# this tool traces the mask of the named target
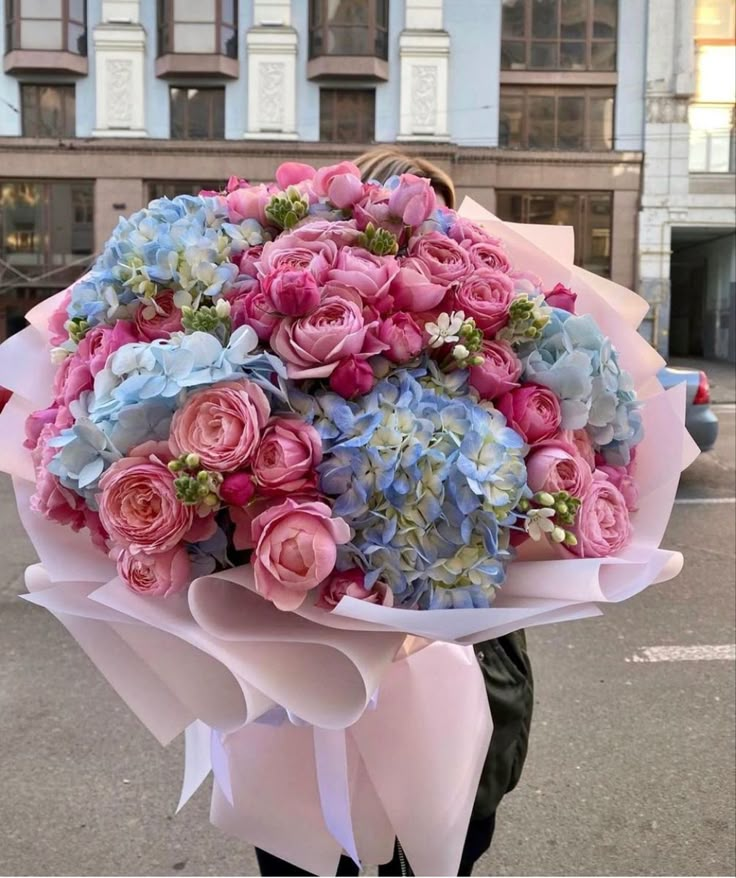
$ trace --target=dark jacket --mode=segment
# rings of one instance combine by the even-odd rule
[[[519,781],[526,756],[533,708],[533,680],[530,661],[527,652],[524,630],[475,645],[476,655],[483,673],[494,726],[490,747],[486,758],[471,819],[486,819],[494,813],[502,797],[513,789]]]

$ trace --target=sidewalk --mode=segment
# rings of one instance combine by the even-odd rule
[[[675,367],[692,369],[705,371],[709,379],[712,400],[713,404],[736,403],[736,366],[727,362],[721,361],[706,360],[701,358],[689,358],[675,357],[668,360],[668,365]]]

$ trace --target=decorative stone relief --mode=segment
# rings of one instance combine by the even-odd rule
[[[689,103],[687,99],[677,98],[671,95],[660,95],[647,98],[647,121],[651,123],[687,123],[688,119],[688,105]]]
[[[106,64],[107,90],[107,127],[124,129],[132,127],[132,84],[133,68],[132,61],[123,59],[107,59]]]
[[[428,129],[434,129],[436,124],[437,106],[437,65],[420,65],[416,64],[412,66],[411,81],[411,96],[412,130],[419,132]]]
[[[259,67],[259,117],[261,128],[271,128],[280,130],[283,126],[284,110],[285,65],[281,62],[260,62]]]

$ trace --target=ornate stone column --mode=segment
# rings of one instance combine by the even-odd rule
[[[292,140],[297,139],[296,126],[296,76],[297,32],[291,25],[291,0],[254,0],[254,24],[246,34],[248,77],[248,129],[243,136],[249,139]]]
[[[448,64],[450,45],[449,35],[443,28],[443,0],[406,0],[406,12],[405,27],[399,38],[401,82],[399,141],[423,140],[447,141],[449,137],[447,114],[448,92]]]
[[[96,124],[93,134],[97,137],[146,137],[145,122],[145,101],[144,72],[146,33],[140,22],[140,0],[102,0],[102,22],[94,28],[93,39],[96,68]]]

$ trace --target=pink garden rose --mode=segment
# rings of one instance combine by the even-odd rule
[[[319,168],[312,179],[312,184],[314,191],[318,196],[327,198],[338,207],[347,207],[353,204],[362,197],[363,189],[360,169],[353,163],[346,160],[337,164]]]
[[[355,246],[361,233],[355,223],[351,220],[345,220],[331,221],[308,216],[290,231],[290,238],[294,241],[314,242],[319,241],[331,241],[338,247]]]
[[[404,174],[399,179],[399,183],[391,192],[388,203],[389,209],[392,214],[401,220],[404,225],[412,227],[418,227],[432,215],[437,205],[436,195],[428,179],[411,174]]]
[[[40,440],[41,434],[46,426],[55,424],[59,410],[59,406],[53,405],[45,409],[35,411],[26,418],[25,425],[25,434],[24,447],[32,451],[36,448]]]
[[[449,229],[449,237],[459,243],[467,241],[473,244],[482,242],[495,241],[480,225],[468,219],[455,215]]]
[[[577,545],[570,549],[573,553],[581,557],[606,557],[620,551],[630,542],[632,529],[626,502],[620,491],[607,479],[603,477],[593,479],[581,502],[572,531],[578,540]]]
[[[174,303],[174,294],[172,290],[166,290],[157,294],[150,304],[141,304],[135,312],[135,325],[141,340],[152,341],[156,339],[167,339],[174,333],[182,330],[181,311]]]
[[[544,297],[547,305],[575,314],[575,303],[578,295],[559,282],[553,289],[544,293]]]
[[[364,191],[363,198],[353,206],[353,217],[359,229],[364,230],[370,222],[376,227],[385,229],[393,233],[400,240],[404,229],[401,221],[391,211],[389,207],[389,192],[381,186],[369,183],[364,185]]]
[[[414,257],[425,265],[433,282],[447,286],[452,282],[462,280],[471,272],[472,266],[467,251],[450,238],[440,232],[435,231],[427,234],[414,237],[409,243],[408,255]]]
[[[264,391],[256,384],[245,379],[222,382],[193,392],[182,407],[174,415],[171,426],[170,444],[173,454],[196,453],[199,457],[203,468],[219,472],[237,471],[250,459],[259,443],[261,433],[270,415],[270,405]]]
[[[314,377],[327,377],[333,372],[339,361],[351,355],[356,356],[363,350],[367,330],[360,307],[353,302],[331,296],[307,317],[282,320],[271,337],[271,346],[275,353],[287,363],[289,377],[295,379]]]
[[[608,465],[606,464],[598,467],[597,472],[604,474],[608,479],[619,491],[623,497],[629,512],[637,510],[639,496],[638,488],[629,467]]]
[[[178,546],[168,551],[156,554],[131,554],[126,548],[120,549],[116,559],[118,574],[125,584],[134,591],[147,596],[157,596],[166,597],[180,591],[189,583],[190,565],[188,554],[184,547]]]
[[[262,596],[271,601],[281,610],[294,610],[303,603],[308,592],[322,583],[333,571],[336,560],[336,545],[347,543],[351,537],[350,528],[344,520],[331,518],[331,510],[326,504],[319,502],[298,503],[288,498],[282,504],[268,508],[252,522],[252,534],[256,543],[253,555],[253,564],[256,589]]]
[[[49,320],[48,327],[50,335],[50,343],[53,348],[68,340],[68,333],[65,327],[65,323],[69,320],[68,307],[71,302],[72,294],[72,290],[70,287],[61,297],[59,304]]]
[[[249,291],[233,297],[226,296],[231,305],[231,318],[233,329],[237,329],[244,324],[252,327],[261,341],[268,341],[279,321],[278,316],[273,312],[264,292],[258,284]]]
[[[237,472],[226,475],[219,489],[219,494],[222,501],[228,505],[237,506],[245,506],[253,497],[255,493],[255,486],[252,478],[248,473],[242,472]]]
[[[303,163],[293,162],[285,162],[278,167],[275,174],[275,178],[280,188],[284,190],[291,185],[296,185],[305,181],[313,180],[316,172],[314,167]]]
[[[52,423],[46,423],[41,428],[37,438],[35,447],[31,453],[36,477],[35,491],[30,501],[30,508],[49,520],[70,527],[77,532],[86,525],[85,514],[86,504],[81,496],[63,486],[57,477],[48,471],[48,465],[57,453],[58,449],[49,445],[49,441],[59,435],[60,430]]]
[[[486,334],[493,335],[508,323],[509,309],[514,297],[514,286],[507,274],[487,268],[478,268],[469,277],[462,281],[455,292],[455,307],[465,313],[466,317],[474,318],[478,327]]]
[[[381,301],[386,298],[391,282],[400,268],[396,258],[377,256],[361,248],[346,247],[340,250],[334,266],[328,273],[328,279],[353,287],[358,292],[365,303],[376,307],[381,311]]]
[[[369,393],[375,384],[375,376],[372,368],[364,359],[360,359],[354,356],[349,356],[340,361],[330,376],[329,385],[332,390],[347,399]]]
[[[338,245],[332,239],[320,237],[316,238],[303,237],[293,232],[279,236],[275,241],[268,241],[264,246],[257,267],[259,276],[264,277],[279,268],[301,269],[309,270],[320,284],[325,282],[338,257]]]
[[[380,341],[388,347],[383,354],[393,362],[398,364],[407,362],[417,356],[423,348],[423,333],[411,315],[405,312],[398,312],[381,321],[377,334]]]
[[[322,461],[322,442],[320,436],[314,428],[297,417],[287,417],[282,416],[270,419],[263,433],[252,463],[253,475],[262,493],[290,493],[314,487],[316,479],[316,466]]]
[[[161,459],[152,454],[131,454],[131,456],[115,462],[100,479],[99,514],[103,525],[114,543],[129,550],[133,554],[160,554],[174,549],[190,532],[195,522],[194,508],[177,500],[174,482],[175,476]]]
[[[317,307],[320,301],[320,290],[314,277],[311,273],[305,270],[296,270],[283,267],[272,272],[262,279],[261,286],[266,302],[270,306],[270,310],[282,315],[295,317],[310,313]]]
[[[393,606],[393,592],[387,585],[379,581],[370,590],[365,587],[365,574],[358,567],[345,571],[335,571],[320,587],[316,606],[331,611],[337,606],[344,595],[360,600],[389,607]]]
[[[518,432],[529,445],[534,445],[553,436],[559,428],[561,417],[560,403],[556,395],[546,387],[534,384],[526,384],[501,396],[496,402],[496,406],[505,416],[510,427]]]
[[[505,273],[510,272],[510,264],[503,246],[500,240],[489,238],[476,242],[469,240],[462,241],[461,245],[468,253],[473,266],[477,268],[487,268]]]
[[[471,367],[469,371],[469,384],[476,389],[482,399],[492,400],[503,394],[508,392],[517,387],[522,368],[522,364],[509,344],[503,341],[485,341],[481,352],[484,358],[480,365]]]
[[[269,225],[265,210],[272,196],[265,184],[255,186],[244,188],[239,188],[225,196],[231,222],[239,223],[247,219],[255,219],[263,226]]]
[[[242,280],[243,277],[249,277],[254,279],[258,277],[257,264],[262,254],[264,244],[260,244],[248,248],[242,252],[238,258],[238,262],[239,274]]]
[[[401,266],[391,282],[390,292],[394,307],[415,313],[419,313],[429,311],[439,305],[446,293],[446,288],[443,284],[434,282],[431,277],[429,267],[423,262],[411,256],[401,261]]]
[[[550,440],[537,446],[527,458],[527,482],[534,492],[545,491],[551,493],[565,491],[575,497],[580,498],[586,493],[592,479],[592,472],[586,462],[563,445]]]
[[[592,442],[588,433],[585,429],[578,429],[576,430],[562,430],[559,434],[559,439],[574,446],[578,454],[589,466],[592,472],[596,468],[595,451]]]

